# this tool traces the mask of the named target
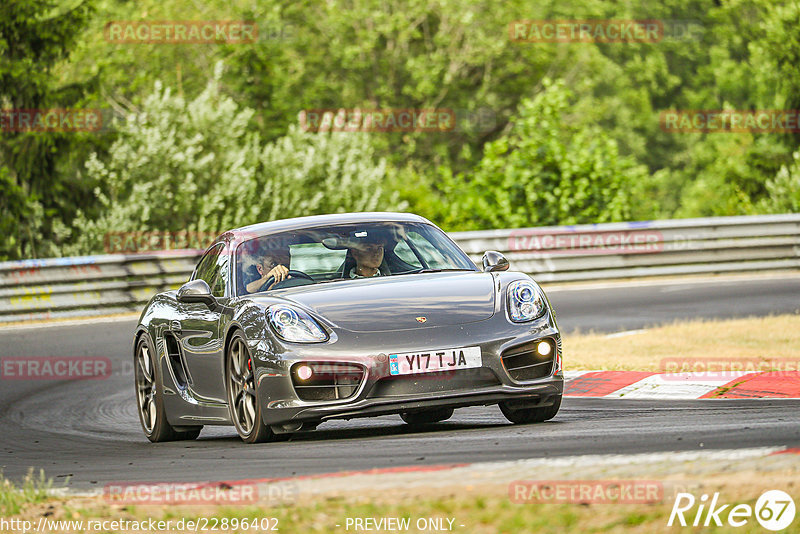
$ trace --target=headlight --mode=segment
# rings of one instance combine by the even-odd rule
[[[312,317],[302,310],[286,305],[273,305],[267,311],[267,315],[270,323],[277,334],[281,339],[292,342],[305,343],[321,342],[327,340],[328,336]]]
[[[538,287],[534,283],[527,281],[516,281],[509,284],[507,292],[509,318],[515,322],[526,322],[537,318],[544,314],[546,307],[544,298]]]

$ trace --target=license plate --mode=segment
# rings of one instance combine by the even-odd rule
[[[389,354],[390,375],[401,375],[455,370],[482,367],[482,360],[480,347],[464,347],[466,348],[436,350],[432,351],[407,353]]]

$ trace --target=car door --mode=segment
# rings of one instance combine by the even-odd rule
[[[204,303],[178,303],[179,315],[178,325],[173,321],[172,329],[174,334],[180,341],[186,367],[188,386],[198,399],[219,402],[226,402],[223,355],[223,342],[220,331],[221,313],[229,297],[230,262],[229,251],[225,243],[215,243],[204,255],[198,264],[192,279],[202,279],[208,284],[218,304],[212,309]]]

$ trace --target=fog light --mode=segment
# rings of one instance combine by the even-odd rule
[[[312,370],[310,366],[306,365],[301,365],[297,370],[297,376],[302,380],[308,380],[312,375]]]
[[[539,354],[543,356],[546,356],[550,354],[552,350],[552,348],[551,344],[547,341],[543,341],[539,343],[538,344],[536,348],[536,349]]]

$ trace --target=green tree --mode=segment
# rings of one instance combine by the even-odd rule
[[[356,146],[371,158],[368,167],[383,175],[381,199],[396,193],[416,211],[452,228],[631,218],[659,218],[752,213],[778,209],[771,202],[782,167],[793,177],[792,153],[800,147],[800,135],[667,133],[659,124],[659,112],[669,109],[797,109],[800,90],[800,7],[788,0],[665,0],[659,3],[568,0],[490,2],[486,0],[333,0],[321,3],[280,0],[137,1],[103,0],[57,0],[8,1],[0,6],[1,95],[48,95],[25,103],[29,107],[101,104],[139,116],[157,78],[187,105],[204,92],[218,60],[229,66],[216,83],[217,95],[229,95],[238,105],[236,136],[203,122],[205,131],[185,121],[144,123],[152,138],[147,150],[173,149],[187,158],[205,158],[211,145],[214,161],[197,161],[197,170],[182,162],[177,169],[208,174],[225,170],[218,180],[234,180],[240,195],[292,179],[280,169],[299,165],[288,148],[315,158],[347,153]],[[120,220],[141,222],[142,213],[123,214],[115,199],[130,195],[116,178],[103,174],[97,164],[116,168],[120,156],[108,149],[116,134],[104,135],[21,134],[0,138],[0,230],[7,236],[0,251],[6,257],[57,255],[60,244],[84,232],[73,220],[76,205],[84,207],[80,222]],[[460,121],[454,131],[353,134],[312,134],[297,130],[299,110],[351,108],[449,108],[458,111]],[[656,19],[664,21],[667,35],[656,43],[518,43],[509,39],[509,22],[522,19]],[[255,20],[262,35],[256,44],[115,44],[104,38],[104,26],[111,20],[187,20]],[[163,170],[154,164],[124,187],[152,190],[153,206],[160,186],[166,186],[184,217],[145,220],[148,229],[171,229],[175,224],[222,225],[231,210],[226,190],[156,179]],[[525,110],[542,92],[545,78],[562,79],[570,94],[550,138],[524,124],[538,119]],[[272,210],[254,212],[255,198],[236,214],[235,221],[272,217]],[[315,160],[308,182],[328,192],[321,161]],[[305,209],[339,210],[331,192]],[[589,183],[556,180],[554,176],[598,176],[597,188]],[[181,138],[180,127],[205,139],[196,146]],[[193,197],[201,190],[208,194],[208,205]],[[463,121],[484,110],[486,120]],[[89,174],[83,161],[96,152]],[[603,173],[614,167],[619,184]],[[169,161],[167,153],[154,156],[154,161]],[[492,215],[510,207],[508,217]],[[507,169],[518,175],[499,179]],[[3,96],[3,107],[17,105]],[[91,197],[94,186],[102,202]]]
[[[82,216],[76,227],[80,229],[70,253],[100,252],[106,233],[133,231],[174,231],[187,230],[213,233],[266,220],[333,212],[402,209],[395,195],[385,194],[383,187],[387,172],[385,161],[376,158],[368,136],[344,132],[315,134],[291,127],[287,135],[271,143],[262,143],[259,133],[247,130],[254,110],[239,105],[219,90],[223,67],[219,64],[212,79],[202,93],[190,101],[158,84],[139,109],[118,125],[118,137],[104,160],[94,153],[87,162],[88,175],[106,187],[95,191],[105,211],[97,218]]]
[[[6,126],[0,137],[0,232],[4,237],[0,242],[0,260],[52,255],[57,251],[56,245],[72,222],[77,206],[90,204],[91,188],[76,175],[65,175],[62,171],[74,161],[74,157],[87,142],[88,134],[48,132],[13,132]],[[68,5],[54,0],[4,0],[0,5],[0,108],[7,110],[23,110],[71,107],[80,100],[87,86],[74,80],[63,83],[54,76],[56,66],[68,57],[91,13],[91,3],[87,1],[72,2]]]
[[[517,116],[512,119],[509,133],[487,144],[483,158],[475,170],[466,176],[466,185],[459,186],[459,180],[449,179],[445,197],[452,203],[448,215],[450,226],[461,228],[512,228],[529,226],[617,221],[624,220],[631,215],[632,190],[647,177],[644,167],[619,154],[616,142],[595,126],[582,123],[580,118],[569,114],[571,93],[562,82],[551,83],[545,79],[543,91],[533,99],[522,101]]]
[[[796,3],[761,0],[733,0],[710,7],[700,19],[704,23],[703,49],[698,50],[693,62],[696,72],[693,76],[681,75],[684,82],[665,104],[674,109],[731,109],[740,110],[763,109],[797,109],[796,96],[800,87],[795,58],[799,55],[797,23],[798,9]],[[766,205],[763,201],[769,194],[766,184],[782,167],[791,163],[791,154],[798,144],[790,134],[754,133],[660,134],[659,138],[671,140],[665,151],[655,147],[652,153],[662,161],[664,173],[671,175],[657,194],[669,207],[663,215],[683,217],[734,215],[756,213]]]

